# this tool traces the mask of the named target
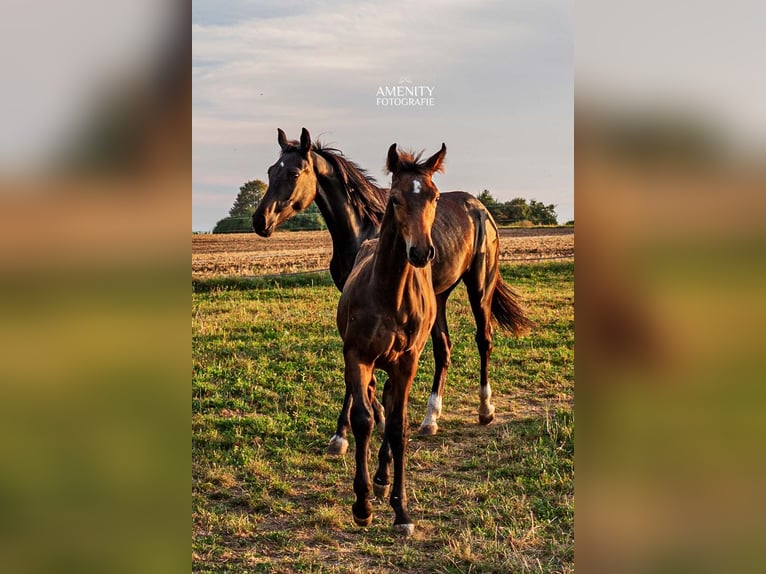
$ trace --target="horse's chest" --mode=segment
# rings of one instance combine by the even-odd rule
[[[348,296],[351,292],[344,292],[341,301],[341,315],[347,318],[339,327],[345,343],[354,345],[369,360],[382,365],[388,362],[395,362],[399,354],[415,351],[421,351],[426,341],[435,317],[435,302],[429,276],[421,278],[415,277],[414,283],[409,286],[400,297],[391,301],[390,292],[380,293],[368,292],[363,296],[356,292],[354,297]]]
[[[424,345],[431,327],[424,324],[422,315],[409,316],[403,321],[394,313],[383,315],[374,314],[369,315],[358,309],[351,317],[350,328],[346,334],[345,340],[353,342],[359,348],[364,348],[369,359],[374,361],[382,366],[390,362],[395,362],[398,356],[403,353],[421,349]]]
[[[426,309],[419,306],[415,309],[410,308],[406,312],[402,312],[396,320],[391,322],[388,326],[391,344],[388,350],[392,353],[396,354],[409,351],[422,349],[425,344],[433,322],[430,317]]]
[[[416,323],[411,323],[401,327],[396,334],[396,351],[406,351],[412,349],[418,349],[424,345],[429,331],[424,325],[421,320]]]

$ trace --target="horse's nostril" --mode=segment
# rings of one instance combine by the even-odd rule
[[[428,253],[428,258],[429,260],[433,260],[435,257],[435,251],[434,246],[429,246]]]

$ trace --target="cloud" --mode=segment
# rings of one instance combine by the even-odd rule
[[[463,174],[447,172],[444,184],[474,182],[473,188],[505,189],[534,187],[571,190],[572,58],[571,2],[437,2],[428,0],[423,2],[325,2],[308,5],[266,3],[256,10],[250,3],[227,3],[227,18],[205,18],[210,6],[202,2],[193,26],[193,81],[195,176],[221,169],[246,181],[252,173],[261,174],[276,157],[275,130],[282,126],[292,138],[303,125],[315,135],[324,132],[354,159],[377,175],[385,149],[394,140],[408,147],[433,147],[447,140],[451,165],[462,170]],[[380,109],[375,105],[377,86],[397,84],[403,75],[417,84],[435,86],[436,105],[430,109]],[[250,147],[251,153],[239,163],[231,161],[232,148]],[[547,162],[549,176],[531,174],[528,165]],[[476,158],[490,161],[482,180],[478,180]],[[557,184],[550,188],[551,176]]]

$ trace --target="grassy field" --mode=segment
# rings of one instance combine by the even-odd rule
[[[195,572],[573,572],[574,333],[573,262],[503,267],[503,276],[518,290],[539,328],[520,340],[497,330],[490,374],[498,418],[488,427],[478,425],[478,357],[473,339],[474,325],[463,287],[456,290],[450,300],[448,315],[454,347],[438,434],[429,438],[416,436],[430,390],[433,362],[429,341],[411,394],[408,490],[411,513],[417,524],[414,537],[403,539],[392,533],[393,513],[387,502],[374,501],[375,517],[370,528],[356,528],[351,517],[354,438],[345,458],[325,455],[343,397],[343,361],[334,319],[339,294],[326,273],[274,280],[223,278],[193,282],[193,567]],[[372,448],[375,456],[380,439],[375,433]]]

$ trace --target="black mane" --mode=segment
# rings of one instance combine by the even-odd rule
[[[314,142],[313,150],[331,165],[342,182],[350,203],[373,222],[377,226],[382,220],[388,196],[388,190],[377,186],[376,180],[367,173],[367,171],[345,157],[340,150],[328,146],[320,142]]]

